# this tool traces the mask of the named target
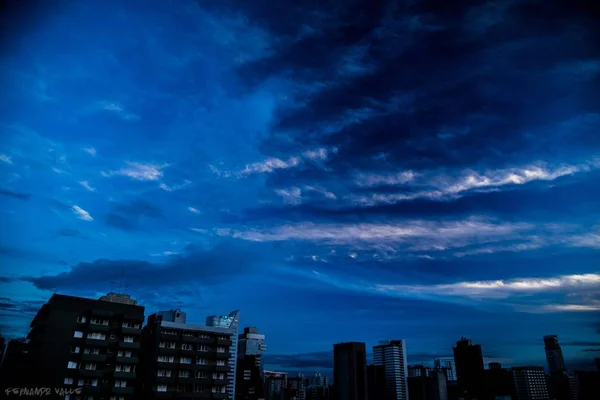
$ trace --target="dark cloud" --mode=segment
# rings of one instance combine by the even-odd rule
[[[267,366],[271,366],[283,369],[310,369],[314,370],[323,369],[333,369],[333,350],[330,351],[324,351],[290,355],[278,354],[265,354],[264,361]]]
[[[138,199],[127,203],[117,204],[114,208],[116,211],[126,215],[135,217],[142,216],[153,218],[163,218],[164,216],[163,212],[159,208],[152,204],[143,200]]]
[[[600,342],[584,341],[567,341],[565,342],[561,342],[561,345],[564,346],[578,347],[583,346],[581,347],[592,346],[600,346]]]
[[[150,203],[141,199],[137,199],[129,202],[121,203],[114,205],[112,212],[106,215],[105,219],[105,223],[112,227],[126,231],[143,230],[142,225],[149,219],[161,219],[165,217],[161,209]]]
[[[57,233],[58,236],[69,237],[79,238],[84,239],[88,239],[89,237],[79,230],[77,229],[65,228],[61,228]]]
[[[4,277],[0,277],[0,283],[9,283],[13,281],[15,280],[12,278]]]
[[[31,314],[36,313],[45,302],[43,301],[14,301],[8,298],[2,298],[0,301],[0,310],[4,311],[6,315],[9,315],[12,317],[18,316],[20,314]],[[12,313],[10,314],[6,314],[6,312]]]
[[[105,223],[110,226],[126,231],[132,231],[137,230],[137,224],[129,219],[116,213],[111,213],[105,216]]]
[[[0,195],[15,198],[21,200],[28,200],[31,196],[30,194],[11,191],[6,189],[1,189],[0,187]]]
[[[584,349],[580,351],[584,352],[600,352],[600,348],[597,348],[593,349]]]

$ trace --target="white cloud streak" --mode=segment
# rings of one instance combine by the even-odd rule
[[[292,168],[300,165],[301,161],[300,157],[291,157],[285,161],[278,158],[269,158],[263,161],[249,164],[239,173],[242,175],[247,175],[259,173],[270,173],[276,170]]]
[[[110,102],[105,101],[103,102],[99,102],[95,108],[98,110],[101,110],[114,113],[121,118],[127,121],[136,121],[141,118],[137,115],[127,111],[120,103]]]
[[[93,219],[89,213],[85,210],[76,205],[72,207],[72,210],[78,217],[79,218],[85,221],[93,221]]]
[[[138,181],[156,181],[162,178],[163,174],[162,170],[170,165],[168,164],[154,164],[148,163],[126,162],[127,166],[118,170],[114,171],[102,172],[101,174],[105,177],[110,177],[116,175],[126,176]]]
[[[188,207],[187,210],[192,213],[195,214],[201,214],[201,211],[193,207]]]
[[[12,158],[4,154],[0,154],[0,162],[2,162],[8,164],[13,164],[12,159]]]
[[[97,190],[91,186],[87,180],[83,180],[85,181],[80,181],[79,184],[85,188],[87,190],[91,192],[95,192]]]
[[[91,147],[87,147],[89,148],[83,148],[83,152],[84,151],[90,155],[92,156],[96,156],[97,152],[95,148]]]
[[[179,190],[184,188],[188,186],[192,183],[190,180],[183,180],[185,181],[181,184],[170,186],[164,183],[164,182],[159,185],[159,188],[165,191],[171,192]]]

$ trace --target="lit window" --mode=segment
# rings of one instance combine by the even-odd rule
[[[64,384],[67,385],[73,384],[74,381],[73,378],[67,377],[64,380]]]
[[[124,342],[129,343],[133,343],[134,341],[134,337],[130,336],[125,336],[124,338]]]
[[[78,364],[77,362],[69,361],[68,363],[68,367],[66,368],[71,369],[76,369],[78,368]]]
[[[180,363],[183,364],[191,364],[192,359],[188,357],[180,357]]]
[[[198,345],[198,351],[207,352],[208,350],[208,346],[206,345]]]
[[[76,346],[72,346],[71,349],[71,353],[76,353],[74,354],[80,353],[80,347]]]
[[[82,338],[83,336],[83,332],[79,331],[75,331],[74,333],[74,337],[77,338]]]
[[[217,360],[216,365],[219,366],[223,366],[225,365],[225,361],[223,360]]]
[[[127,382],[122,380],[118,380],[116,381],[115,382],[115,387],[126,387],[127,383]]]
[[[167,385],[157,385],[156,390],[158,392],[166,392],[167,390]]]
[[[200,358],[197,359],[197,364],[204,365],[206,365],[206,359]]]
[[[77,322],[80,323],[85,323],[86,321],[86,317],[84,316],[80,316],[77,318]]]

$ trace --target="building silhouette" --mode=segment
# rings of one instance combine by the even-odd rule
[[[368,398],[370,400],[384,400],[386,395],[385,388],[386,379],[385,376],[385,367],[382,365],[377,365],[371,364],[367,366],[367,376]]]
[[[550,399],[550,393],[547,386],[546,375],[543,367],[529,366],[522,366],[520,367],[513,367],[512,372],[514,387],[514,398],[517,400],[546,400]]]
[[[230,394],[232,400],[234,400],[236,391],[235,389],[237,370],[237,355],[238,345],[237,345],[239,329],[239,310],[230,312],[227,316],[210,315],[206,319],[206,325],[214,327],[224,328],[229,330],[231,334],[232,346],[230,353],[230,358],[228,362],[229,369],[228,376],[229,383],[226,391]]]
[[[359,342],[347,342],[334,344],[334,378],[335,400],[363,400],[367,398],[366,355],[366,348],[365,343]]]
[[[246,327],[244,331],[238,338],[238,348],[236,380],[236,400],[256,400],[264,398],[264,386],[263,382],[264,376],[262,354],[266,351],[265,334],[259,334],[257,328],[251,327]]]
[[[380,344],[373,347],[373,363],[376,365],[384,366],[386,379],[386,399],[393,400],[408,400],[408,383],[407,381],[408,375],[406,353],[406,344],[404,340],[388,340],[380,342]]]
[[[473,345],[471,340],[463,337],[456,344],[453,349],[459,390],[467,399],[473,399],[482,397],[484,389],[483,380],[484,382],[484,363],[481,345]]]
[[[288,379],[288,375],[286,372],[268,371],[264,371],[265,387],[265,400],[286,400],[287,394]]]
[[[139,382],[137,373],[144,313],[144,307],[138,305],[127,295],[111,293],[98,300],[55,294],[41,308],[33,319],[28,337],[28,349],[31,367],[27,375],[27,386],[74,389],[81,388],[80,393],[84,399],[90,396],[101,398],[137,399]]]
[[[453,358],[435,358],[434,361],[434,369],[444,370],[446,374],[447,380],[453,382],[457,380],[455,363]]]
[[[549,371],[553,374],[562,372],[566,370],[565,364],[561,347],[558,341],[558,337],[555,335],[548,335],[543,337],[544,341],[545,353]]]
[[[226,388],[231,384],[228,377],[232,332],[226,328],[187,324],[186,314],[179,309],[151,314],[148,318],[148,325],[144,328],[145,356],[143,361],[144,369],[144,399],[163,398],[186,399],[194,397],[205,399],[232,399]]]

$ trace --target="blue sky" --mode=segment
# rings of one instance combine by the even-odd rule
[[[451,6],[439,1],[343,2],[181,1],[176,5],[159,1],[92,1],[41,2],[35,13],[14,4],[2,21],[0,149],[0,255],[1,331],[8,336],[24,336],[33,314],[53,292],[94,297],[106,293],[124,270],[124,285],[150,312],[182,305],[191,321],[203,321],[206,315],[241,309],[241,324],[257,326],[268,338],[270,368],[308,370],[329,368],[333,342],[352,340],[374,345],[380,339],[406,338],[411,363],[451,354],[452,346],[462,335],[482,344],[488,361],[498,360],[506,364],[543,363],[543,334],[559,334],[568,363],[581,365],[599,354],[600,312],[600,59],[597,49],[600,28],[577,0],[567,8],[537,0],[469,2]]]

